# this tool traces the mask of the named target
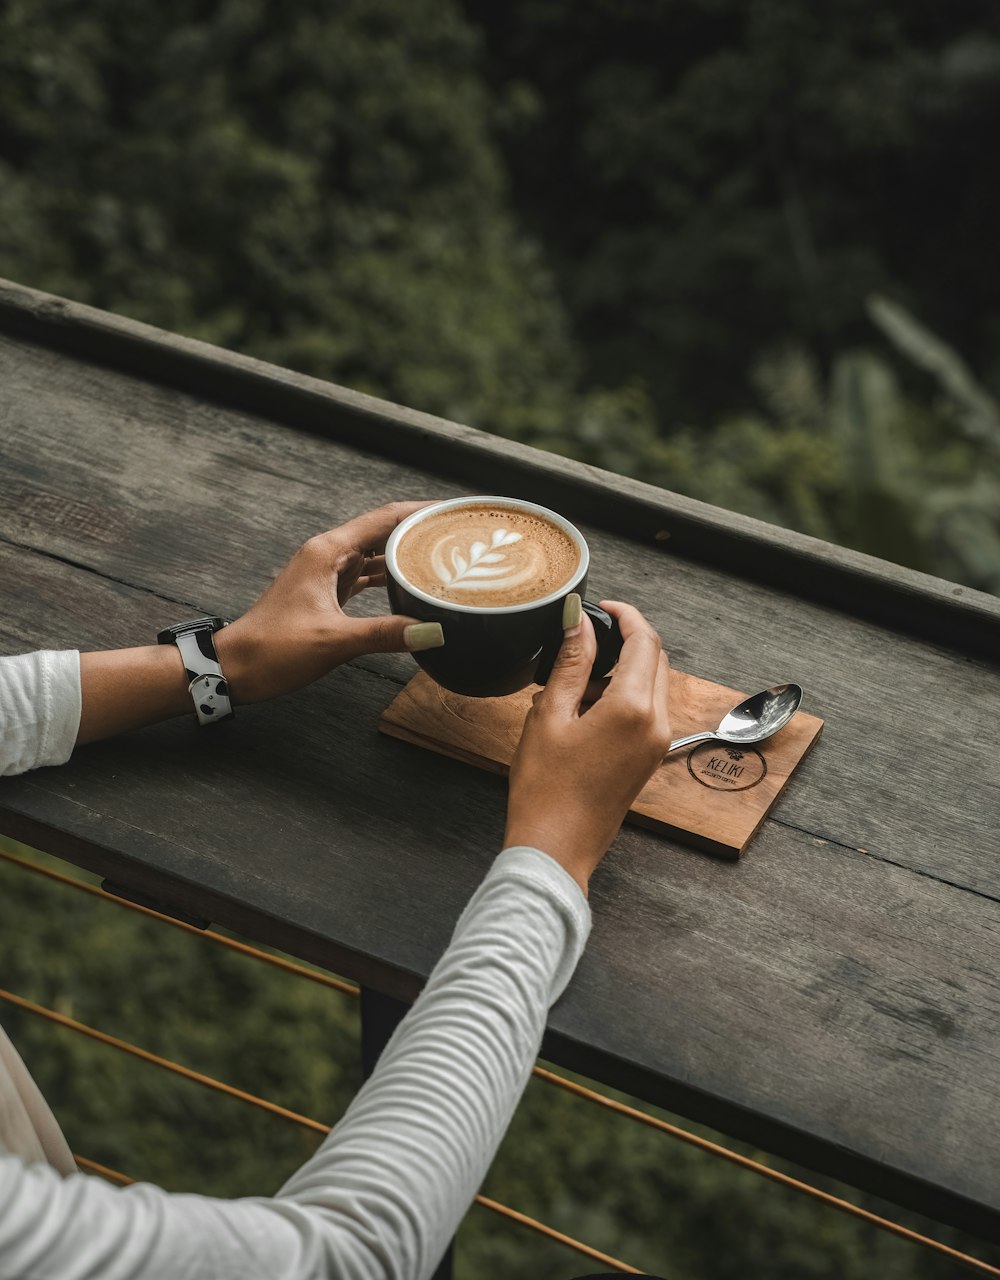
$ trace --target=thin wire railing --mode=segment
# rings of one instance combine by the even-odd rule
[[[25,860],[0,849],[0,859],[21,869],[35,873],[62,885],[87,894],[103,902],[110,902],[199,938],[204,938],[227,949],[270,965],[283,971],[319,984],[349,996],[357,997],[360,993],[357,985],[293,962],[219,933],[213,930],[200,928],[54,870]]]
[[[984,1276],[1000,1280],[1000,1269],[743,1155],[536,1065],[533,1070],[534,1078],[655,1130],[814,1200],[823,1205],[935,1253]],[[202,929],[0,850],[0,859],[74,889],[79,890],[286,971],[356,998],[360,993],[357,986],[279,957],[211,930]],[[0,999],[37,1015],[198,1083],[263,1109],[319,1133],[329,1133],[329,1127],[185,1067],[0,989]],[[634,1268],[513,1209],[479,1195],[476,1203],[609,1267],[627,1273],[642,1274]],[[112,1180],[132,1181],[124,1175],[109,1171]]]
[[[857,1218],[867,1224],[939,1254],[990,1277],[1000,1277],[1000,1269],[862,1208],[699,1136],[539,1067],[534,1067],[534,1074],[552,1085],[623,1116],[651,1127],[675,1139],[815,1200],[830,1208]]]
[[[135,1180],[121,1173],[95,1161],[73,1152],[73,1159],[80,1170],[100,1177],[119,1186],[133,1185]]]
[[[325,1136],[330,1130],[328,1126],[255,1095],[187,1067],[78,1021],[66,1015],[26,999],[0,987],[0,999],[18,1009],[42,1018],[70,1031],[83,1035],[105,1046],[132,1056],[146,1063],[168,1071],[188,1081],[249,1104]]]

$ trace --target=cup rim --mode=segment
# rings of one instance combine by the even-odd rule
[[[589,547],[581,532],[568,520],[555,511],[524,499],[494,495],[474,495],[436,502],[413,513],[397,525],[387,540],[385,554],[387,572],[400,586],[420,600],[449,611],[479,615],[499,615],[519,613],[537,609],[560,599],[575,589],[585,576],[589,568]],[[402,537],[415,525],[432,515],[443,511],[471,505],[502,505],[540,515],[555,524],[571,537],[580,551],[580,564],[575,574],[562,586],[544,597],[507,606],[482,606],[463,604],[441,599],[417,587],[399,570],[396,554],[396,549]]]

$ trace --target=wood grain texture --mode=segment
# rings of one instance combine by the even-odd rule
[[[713,741],[671,754],[649,780],[630,811],[629,820],[721,858],[738,859],[822,730],[822,720],[799,711],[779,734],[755,748],[742,751]],[[384,711],[378,724],[381,732],[496,773],[506,773],[513,759],[534,692],[532,687],[509,697],[486,699],[465,698],[443,689],[420,671]],[[715,724],[747,695],[674,669],[671,673],[669,705],[675,739]]]
[[[209,403],[21,342],[0,339],[0,536],[154,592],[166,600],[158,626],[201,611],[236,616],[252,601],[302,539],[393,497],[454,497],[468,490],[441,476]],[[592,554],[589,597],[626,599],[641,608],[663,638],[674,664],[728,687],[754,689],[793,679],[805,688],[804,710],[828,722],[820,750],[804,761],[791,794],[781,801],[781,818],[832,841],[1000,897],[995,816],[1000,810],[1000,774],[981,763],[978,743],[992,741],[1000,700],[1000,668],[731,573],[674,556],[663,543],[649,548],[585,523]],[[394,656],[369,663],[404,683],[414,671],[409,658]],[[359,599],[357,612],[385,609],[384,599]],[[192,556],[192,529],[199,529],[202,552]]]
[[[592,547],[591,595],[635,602],[662,635],[676,665],[738,691],[794,679],[806,688],[804,710],[827,724],[740,864],[717,862],[637,827],[624,830],[593,881],[594,934],[577,976],[552,1014],[546,1050],[556,1060],[995,1240],[1000,1238],[996,1151],[1000,1149],[1000,1022],[995,975],[1000,965],[1000,781],[991,756],[1000,717],[1000,677],[994,653],[943,623],[992,635],[995,601],[949,613],[941,601],[952,587],[875,566],[867,579],[850,554],[789,544],[814,581],[805,593],[792,577],[753,571],[753,554],[768,564],[782,531],[759,536],[740,521],[726,543],[721,512],[704,515],[665,495],[516,449],[516,467],[502,470],[504,443],[269,369],[247,382],[240,358],[203,349],[204,368],[262,396],[255,409],[206,400],[184,339],[171,376],[193,378],[187,389],[166,386],[161,336],[144,336],[155,381],[100,366],[101,328],[95,321],[88,361],[15,337],[0,337],[0,650],[132,645],[191,612],[240,613],[305,537],[393,497],[447,497],[481,489],[487,461],[526,498],[567,495]],[[379,654],[336,671],[307,693],[241,712],[224,737],[207,740],[181,721],[79,751],[67,767],[0,781],[0,827],[165,903],[242,931],[406,999],[417,991],[503,837],[503,780],[377,734],[378,719],[414,672],[410,657]],[[890,627],[852,608],[845,584],[887,593]],[[79,339],[72,307],[41,316],[36,337],[65,322]],[[935,640],[909,625],[922,602],[937,618]],[[111,316],[103,322],[135,354],[136,328]],[[298,426],[277,425],[266,413],[288,417],[296,395],[309,405]],[[365,593],[352,608],[381,612],[385,599]],[[697,556],[698,529],[716,548]]]
[[[756,838],[752,856],[737,864],[712,860],[639,828],[624,829],[591,884],[594,932],[579,971],[552,1015],[545,1052],[553,1060],[991,1238],[1000,1238],[994,1171],[1000,1136],[999,904],[768,819]],[[400,687],[393,677],[354,664],[340,669],[306,693],[240,712],[224,737],[202,735],[186,721],[168,723],[78,751],[68,766],[0,781],[0,830],[31,841],[177,909],[201,915],[402,998],[414,997],[502,840],[505,793],[503,779],[380,735],[377,720]],[[0,556],[0,581],[14,584],[0,639],[7,650],[37,645],[42,618],[49,644],[107,645],[120,629],[142,632],[165,602],[36,553],[5,548]]]

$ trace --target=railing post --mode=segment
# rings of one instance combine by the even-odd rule
[[[382,994],[370,988],[362,986],[360,992],[362,1073],[365,1080],[371,1075],[383,1049],[410,1006],[404,1002]],[[453,1280],[453,1244],[449,1244],[431,1280]]]

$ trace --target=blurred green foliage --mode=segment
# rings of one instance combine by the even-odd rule
[[[808,5],[799,0],[342,0],[174,0],[0,0],[0,275],[276,362],[981,588],[1000,593],[1000,282],[995,247],[1000,201],[1000,14],[992,0]],[[8,987],[321,1120],[335,1120],[357,1087],[357,1011],[349,1001],[0,866],[0,962]],[[580,1111],[581,1103],[532,1083],[485,1191],[664,1277],[945,1277],[950,1265],[641,1128]],[[81,1153],[167,1186],[232,1195],[272,1191],[315,1144],[309,1135],[7,1010],[4,1019]],[[474,1210],[458,1239],[459,1276],[578,1275],[587,1263]]]
[[[55,0],[11,0],[0,9],[0,274],[426,409],[477,420],[506,400],[514,418],[546,384],[567,385],[569,354],[561,310],[536,246],[520,229],[507,203],[504,171],[487,131],[488,93],[477,72],[477,39],[454,6],[430,0],[354,0],[334,6],[314,1],[289,6],[258,0],[162,5],[106,0],[80,6]]]
[[[958,356],[899,307],[873,295],[868,309],[897,345],[932,376],[937,394],[926,402],[907,391],[897,370],[884,356],[866,347],[843,352],[833,360],[826,378],[810,351],[799,342],[766,352],[755,361],[751,373],[760,408],[724,416],[710,433],[682,427],[666,439],[658,434],[648,397],[637,387],[626,398],[590,396],[572,444],[558,446],[578,458],[843,545],[1000,594],[1000,407],[971,376]]]
[[[869,299],[880,294],[957,365],[968,359],[988,398],[1000,385],[1000,278],[994,230],[1000,220],[1000,154],[982,141],[1000,133],[1000,14],[989,0],[959,0],[948,6],[850,2],[830,8],[786,0],[547,0],[498,6],[470,0],[348,0],[338,5],[231,0],[163,6],[132,0],[5,0],[0,18],[0,274],[628,474],[994,592],[1000,576],[997,451],[964,430],[959,391],[873,314]]]
[[[465,10],[485,35],[486,72],[498,101],[496,126],[520,211],[542,240],[594,379],[614,386],[624,370],[643,379],[659,414],[699,421],[740,407],[746,371],[763,348],[798,338],[826,362],[868,336],[862,301],[872,291],[890,292],[952,340],[990,380],[1000,375],[1000,278],[995,269],[994,230],[1000,219],[998,160],[989,140],[1000,131],[1000,14],[991,0],[958,0],[948,5],[848,0],[829,6],[789,0],[548,0],[502,5],[465,0]]]

